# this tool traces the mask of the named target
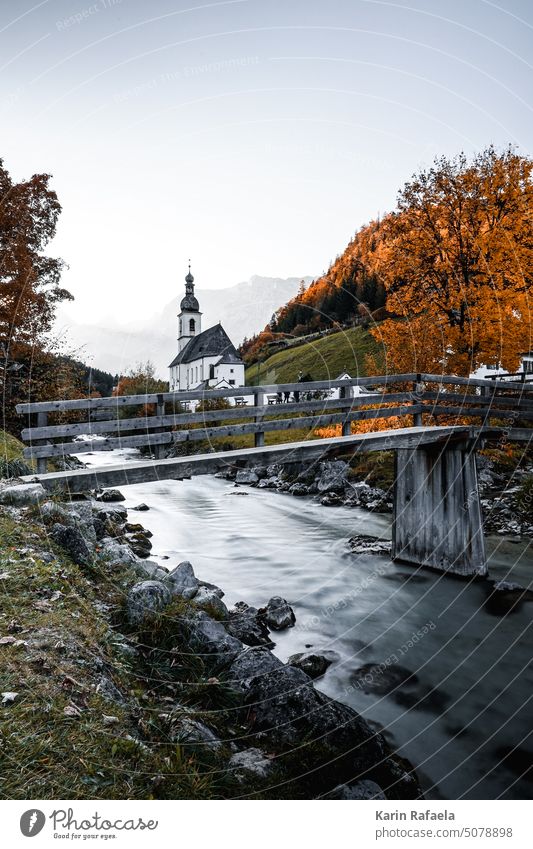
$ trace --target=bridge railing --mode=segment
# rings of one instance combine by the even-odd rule
[[[146,448],[159,457],[164,449],[174,444],[253,434],[255,447],[263,446],[266,433],[280,431],[288,432],[305,429],[313,433],[318,428],[340,426],[343,437],[350,434],[352,422],[395,417],[409,417],[408,422],[417,427],[436,424],[436,417],[466,416],[488,424],[490,419],[513,423],[533,420],[533,386],[516,383],[418,373],[240,387],[215,390],[201,389],[179,392],[24,403],[17,406],[17,412],[28,418],[28,426],[22,432],[25,457],[37,461],[37,472],[46,472],[47,460],[75,454],[119,448]],[[237,400],[239,405],[216,408],[210,401]],[[185,410],[184,404],[201,405],[204,409]],[[70,415],[84,420],[64,421]],[[138,415],[130,415],[137,407]]]

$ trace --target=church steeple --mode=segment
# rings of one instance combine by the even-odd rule
[[[185,295],[180,304],[179,323],[179,332],[178,339],[180,352],[194,335],[198,335],[201,331],[201,314],[198,301],[194,294],[194,278],[191,272],[190,259],[189,261],[188,272],[185,278]]]

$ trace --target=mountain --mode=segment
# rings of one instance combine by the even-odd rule
[[[272,344],[278,344],[288,337],[303,337],[337,327],[344,327],[350,324],[365,324],[383,318],[386,299],[385,288],[379,272],[379,260],[383,246],[382,230],[380,221],[373,221],[358,230],[342,254],[336,258],[325,274],[313,281],[303,292],[299,292],[277,309],[268,328],[258,334],[255,338],[249,339],[242,349],[243,358],[248,365],[264,358]]]
[[[126,372],[137,363],[149,360],[155,364],[158,377],[167,378],[167,365],[177,352],[177,315],[183,292],[179,291],[174,299],[158,313],[145,320],[122,324],[95,325],[78,323],[64,310],[60,310],[56,325],[59,330],[66,333],[68,340],[76,349],[75,355],[94,366],[116,374]],[[195,288],[202,313],[202,328],[205,329],[220,321],[236,346],[245,338],[254,335],[264,328],[280,305],[292,299],[298,291],[302,278],[307,286],[315,278],[309,277],[272,278],[254,275],[249,280],[224,289],[219,290]]]

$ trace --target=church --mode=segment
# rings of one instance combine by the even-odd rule
[[[178,353],[169,366],[169,383],[170,391],[208,388],[216,389],[245,386],[245,367],[229,337],[220,323],[202,331],[199,303],[194,293],[194,279],[189,266],[188,273],[185,278],[185,295],[180,305],[178,332]]]

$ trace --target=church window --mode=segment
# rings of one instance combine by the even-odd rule
[[[182,320],[180,317],[179,324],[179,331],[181,337],[183,331],[182,324]]]
[[[211,380],[215,379],[215,368],[214,364],[210,364],[209,369],[209,379]]]
[[[235,384],[235,380],[233,379],[229,379],[229,385],[234,386]]]
[[[195,381],[198,382],[198,367],[196,367],[195,372]]]
[[[189,329],[191,334],[194,334],[195,332],[195,321],[192,317],[189,322]]]

